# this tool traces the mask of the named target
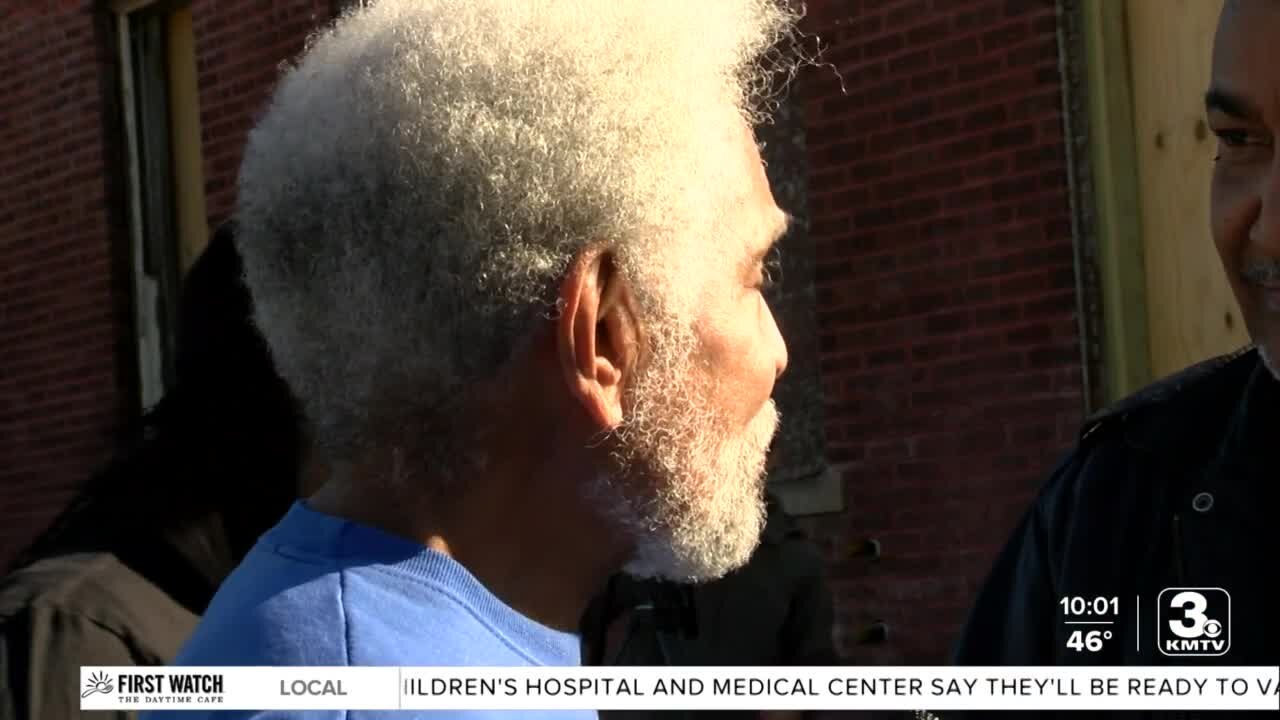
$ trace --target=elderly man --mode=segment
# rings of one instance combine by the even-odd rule
[[[260,328],[334,473],[327,483],[267,533],[219,592],[178,662],[190,665],[571,665],[580,663],[577,623],[591,597],[614,571],[682,581],[717,578],[747,561],[764,525],[763,467],[778,417],[769,395],[786,362],[785,346],[760,290],[769,280],[762,261],[788,220],[774,202],[750,128],[773,71],[759,60],[793,31],[793,14],[769,0],[721,2],[641,1],[381,0],[343,17],[288,71],[249,140],[239,180],[239,242]]]
[[[1275,147],[1280,121],[1280,0],[1227,0],[1215,38],[1210,87],[1206,95],[1207,122],[1219,139],[1212,181],[1211,212],[1213,239],[1255,345],[1159,382],[1087,423],[1075,452],[1056,471],[993,570],[959,645],[958,661],[980,665],[1221,663],[1231,665],[1280,665],[1280,644],[1271,571],[1280,469],[1280,159]],[[1081,641],[1090,629],[1111,631],[1099,649]]]

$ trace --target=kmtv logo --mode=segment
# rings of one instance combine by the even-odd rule
[[[1158,599],[1159,619],[1158,637],[1159,649],[1163,654],[1171,656],[1220,656],[1226,654],[1230,648],[1231,638],[1230,615],[1230,595],[1222,588],[1168,588],[1161,592]]]

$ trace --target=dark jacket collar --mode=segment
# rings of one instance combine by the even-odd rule
[[[1263,512],[1274,512],[1280,484],[1280,383],[1260,361],[1249,380],[1223,443],[1221,462],[1224,471],[1238,474],[1243,480],[1242,488]]]
[[[1267,373],[1256,348],[1249,346],[1236,352],[1203,362],[1155,382],[1087,420],[1081,436],[1087,437],[1095,432],[1109,434],[1107,429],[1120,432],[1130,448],[1175,459],[1182,464],[1203,453],[1206,459],[1219,451],[1242,408],[1259,371]]]

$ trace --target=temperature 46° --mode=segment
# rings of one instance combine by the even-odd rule
[[[1109,630],[1074,630],[1069,637],[1066,644],[1068,648],[1074,649],[1078,652],[1086,651],[1091,652],[1097,652],[1101,650],[1105,641],[1113,638],[1113,632]]]

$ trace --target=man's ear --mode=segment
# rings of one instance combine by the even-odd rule
[[[603,249],[593,248],[582,252],[571,265],[562,284],[559,297],[561,309],[555,328],[561,368],[570,392],[583,406],[591,420],[605,430],[614,428],[623,421],[623,387],[634,371],[638,354],[639,328],[632,292],[626,281],[616,269],[612,254]]]

